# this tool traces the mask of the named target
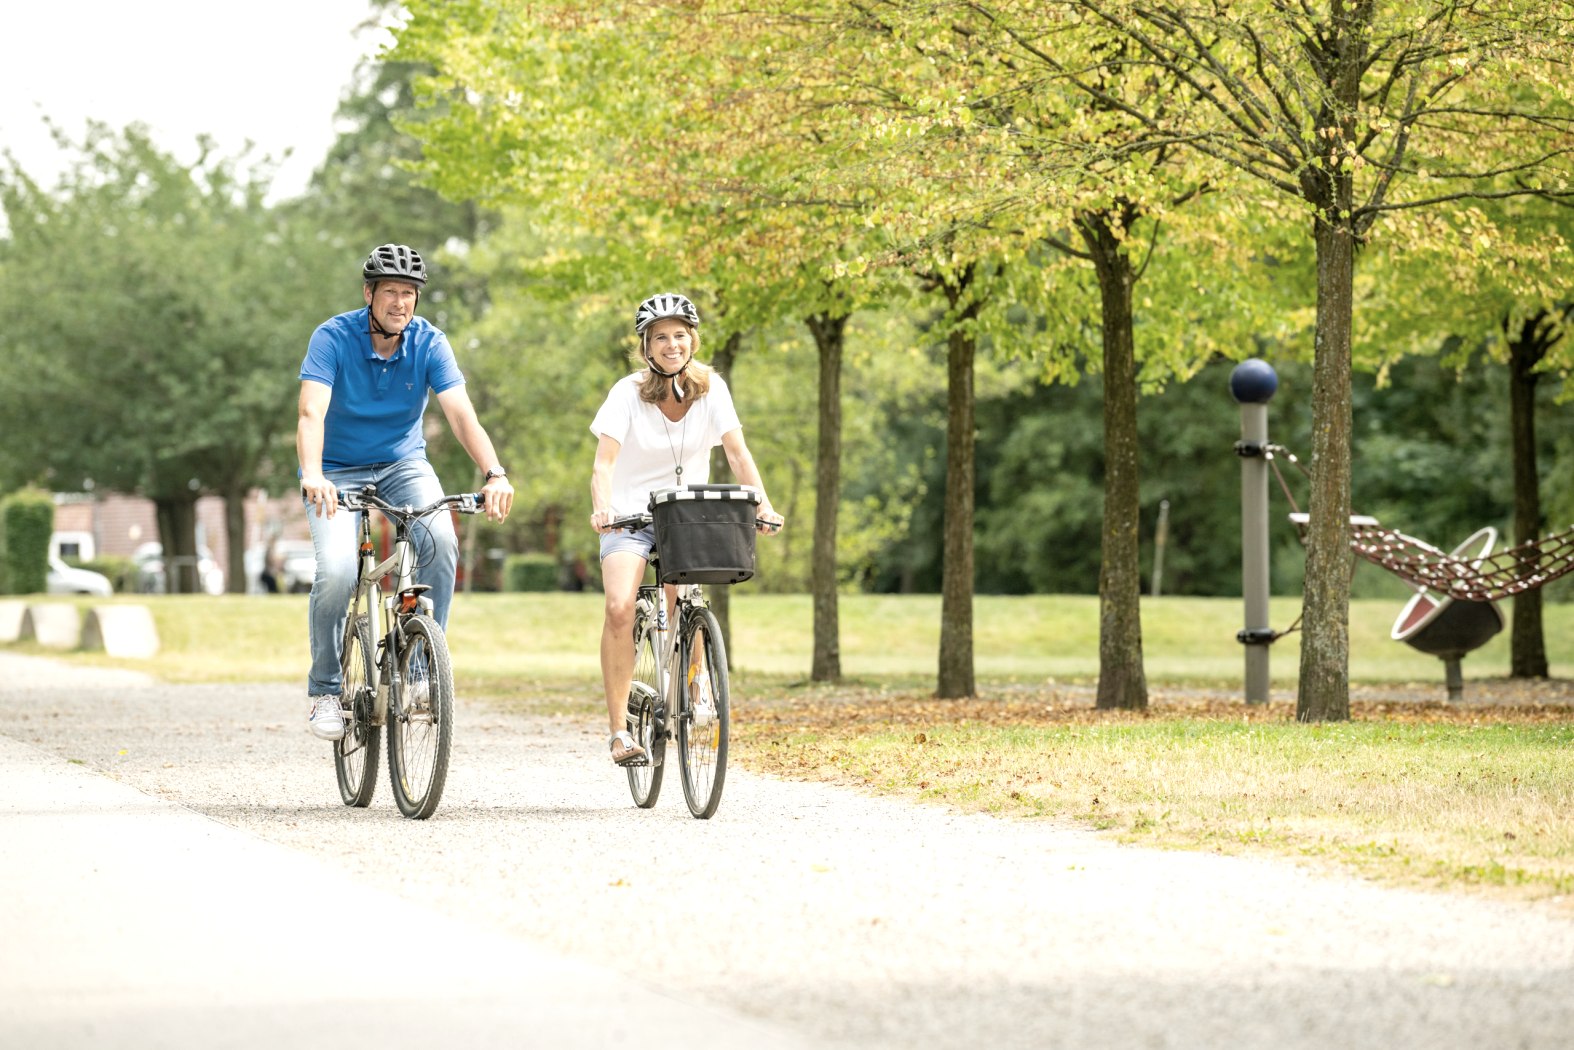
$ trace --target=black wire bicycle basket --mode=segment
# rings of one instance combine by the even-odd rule
[[[732,584],[748,580],[756,573],[756,506],[762,501],[759,490],[741,485],[695,485],[655,490],[651,495],[649,509],[653,518],[662,584]]]

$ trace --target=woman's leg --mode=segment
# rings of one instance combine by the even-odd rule
[[[605,598],[605,614],[600,649],[601,663],[610,730],[613,734],[626,729],[627,702],[636,656],[633,634],[634,611],[640,584],[644,576],[647,563],[643,557],[630,551],[614,551],[601,561]],[[627,751],[620,746],[614,746],[613,760],[626,756]]]

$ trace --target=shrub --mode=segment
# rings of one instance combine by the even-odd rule
[[[68,564],[100,573],[110,580],[116,592],[135,592],[138,573],[137,565],[129,556],[101,555],[97,559],[82,561],[65,559]]]
[[[4,529],[6,540],[5,551],[9,588],[12,593],[25,594],[41,593],[46,590],[50,539],[52,534],[55,510],[53,496],[39,489],[31,488],[17,491],[5,499],[3,507]]]
[[[504,562],[504,586],[506,591],[549,591],[559,589],[559,566],[552,556],[541,553],[509,555]]]

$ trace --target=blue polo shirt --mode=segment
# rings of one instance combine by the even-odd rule
[[[445,334],[419,315],[410,321],[396,354],[385,360],[373,350],[367,308],[331,317],[313,332],[298,378],[323,384],[333,389],[324,424],[323,470],[387,463],[424,456],[425,447],[422,420],[430,392],[439,393],[466,382]]]

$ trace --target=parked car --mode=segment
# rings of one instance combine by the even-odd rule
[[[46,584],[47,594],[72,594],[108,596],[114,592],[111,581],[105,576],[97,572],[70,566],[59,558],[51,556],[49,560]]]
[[[168,585],[161,545],[158,541],[141,544],[133,553],[132,559],[136,568],[135,574],[137,590],[141,593],[164,593]],[[208,549],[204,547],[199,551],[197,568],[202,590],[211,595],[223,594],[225,590],[224,572],[219,566]]]
[[[314,548],[310,539],[277,539],[272,543],[274,560],[273,573],[275,590],[280,593],[307,593],[312,589],[316,568]],[[262,576],[270,548],[265,545],[253,547],[246,552],[245,560],[249,593],[267,593],[269,589]]]

